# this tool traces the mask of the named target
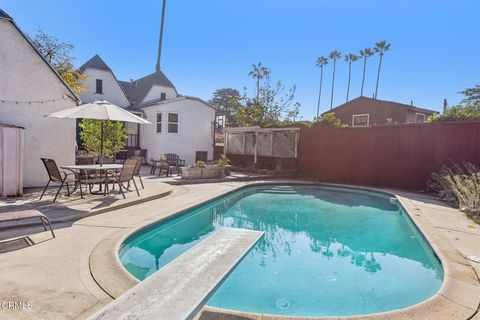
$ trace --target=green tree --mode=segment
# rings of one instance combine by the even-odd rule
[[[348,76],[348,81],[346,98],[346,102],[350,101],[349,100],[349,92],[350,88],[351,78],[352,63],[358,60],[359,60],[360,57],[354,54],[347,54],[345,57],[345,61],[348,62],[349,67]]]
[[[333,59],[333,68],[332,79],[331,98],[330,109],[334,108],[333,107],[334,88],[335,81],[336,65],[336,60],[341,57],[341,52],[340,52],[336,50],[329,54],[329,57],[332,61]]]
[[[376,84],[375,95],[374,94],[375,99],[377,98],[379,81],[381,68],[382,64],[382,60],[385,53],[386,52],[390,50],[390,48],[391,44],[387,43],[387,42],[383,40],[378,42],[375,45],[374,52],[379,54],[379,63],[378,67]]]
[[[446,106],[443,112],[439,114],[435,114],[428,119],[429,122],[446,121],[453,121],[476,120],[480,120],[480,102],[474,102],[472,103],[468,102],[462,105]]]
[[[328,128],[334,128],[343,127],[345,126],[336,116],[334,112],[329,112],[324,114],[320,117],[318,119],[315,123],[317,125]]]
[[[361,89],[361,96],[363,96],[366,71],[367,59],[373,55],[374,54],[373,50],[369,48],[365,48],[365,49],[360,50],[360,55],[363,59],[363,71]]]
[[[268,78],[270,75],[270,68],[269,70],[266,66],[265,68],[260,61],[257,65],[253,64],[252,65],[252,69],[249,73],[249,74],[252,78],[256,79],[256,97],[257,101],[259,100],[260,90],[260,80],[264,78]]]
[[[316,118],[320,117],[319,116],[320,108],[321,97],[323,80],[323,70],[324,66],[328,64],[328,58],[324,57],[325,56],[321,56],[317,58],[316,62],[316,66],[320,68],[320,79],[319,92],[317,105],[317,109]]]
[[[213,92],[213,96],[209,103],[217,109],[219,114],[225,115],[225,122],[224,126],[238,126],[238,125],[235,119],[234,112],[235,104],[241,97],[239,92],[237,89],[229,88],[221,88],[223,89],[218,89]]]
[[[237,123],[241,126],[258,126],[262,127],[273,126],[277,126],[281,123],[287,123],[296,121],[299,116],[299,111],[300,105],[295,99],[296,85],[287,88],[280,80],[273,84],[268,78],[263,85],[259,87],[258,97],[252,98],[248,97],[245,90],[243,96],[235,102],[235,116]]]
[[[77,70],[74,69],[73,64],[73,58],[71,54],[74,47],[72,44],[58,40],[58,39],[45,33],[42,29],[38,29],[34,35],[30,37],[32,42],[37,49],[59,74],[76,95],[87,89],[82,82],[88,78],[83,75]]]
[[[80,122],[79,126],[81,130],[80,135],[84,147],[89,151],[97,155],[101,155],[101,143],[102,139],[101,128],[103,122],[103,153],[105,157],[113,158],[118,152],[124,148],[127,137],[125,126],[122,122],[103,120],[84,119]]]
[[[468,88],[461,92],[465,97],[465,99],[461,102],[466,103],[476,103],[480,102],[480,85],[474,85],[476,86],[472,88]]]

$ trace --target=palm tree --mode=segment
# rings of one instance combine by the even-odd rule
[[[363,57],[364,61],[363,70],[362,82],[361,89],[361,96],[363,96],[364,86],[366,70],[367,59],[374,54],[373,50],[369,48],[364,48],[366,49],[360,50],[360,56]]]
[[[336,50],[329,54],[329,57],[332,61],[333,59],[333,70],[332,83],[331,96],[331,100],[330,109],[332,109],[333,105],[334,86],[335,78],[336,64],[336,60],[341,57],[341,52],[340,52]]]
[[[345,57],[345,61],[348,62],[349,66],[348,79],[347,91],[346,98],[346,102],[348,102],[349,96],[349,92],[351,80],[351,67],[353,62],[357,61],[360,57],[354,54],[347,54]]]
[[[249,76],[250,76],[255,79],[256,79],[256,100],[258,103],[259,99],[260,81],[260,80],[270,75],[270,69],[267,68],[263,66],[262,65],[260,61],[257,65],[253,64],[252,65],[252,71],[249,72]]]
[[[324,57],[325,56],[321,56],[317,58],[316,62],[316,66],[318,66],[319,67],[321,72],[320,77],[320,82],[318,99],[317,108],[317,114],[316,119],[320,118],[319,117],[320,105],[322,88],[323,78],[323,70],[324,66],[328,64],[328,58]]]
[[[378,88],[380,75],[382,60],[384,53],[390,49],[391,44],[387,43],[384,39],[383,41],[380,41],[375,44],[374,52],[377,53],[379,53],[380,58],[379,59],[378,71],[377,76],[376,86],[375,93],[374,97],[377,98]]]

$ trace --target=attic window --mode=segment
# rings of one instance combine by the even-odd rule
[[[103,94],[103,83],[102,79],[96,79],[96,91],[95,93],[99,94]]]
[[[166,93],[162,92],[160,96],[160,99],[161,101],[166,100]]]
[[[364,127],[369,126],[369,114],[358,114],[352,116],[352,126],[355,127]]]

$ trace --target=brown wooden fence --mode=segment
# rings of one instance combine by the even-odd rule
[[[424,189],[431,173],[439,169],[442,165],[465,160],[480,165],[480,121],[470,122],[449,122],[426,124],[412,124],[363,128],[344,128],[332,129],[317,127],[302,129],[299,142],[298,166],[299,176],[308,179],[317,180],[326,182],[356,184],[411,189]]]

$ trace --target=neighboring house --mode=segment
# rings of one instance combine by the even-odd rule
[[[361,96],[332,109],[324,113],[333,112],[342,123],[351,126],[367,126],[391,124],[418,123],[426,122],[429,117],[438,112],[431,110],[416,107],[411,105],[388,101],[385,101]]]
[[[24,127],[24,186],[44,186],[48,179],[47,175],[40,158],[44,157],[54,159],[58,165],[70,165],[75,163],[75,120],[63,120],[43,117],[47,114],[76,106],[80,100],[47,61],[42,56],[28,38],[20,29],[9,15],[0,9],[0,123]]]
[[[107,100],[149,120],[153,125],[126,124],[129,137],[127,141],[127,148],[134,149],[147,149],[147,159],[158,159],[160,155],[167,153],[176,153],[189,164],[193,164],[198,160],[209,160],[213,159],[214,130],[213,125],[215,118],[215,108],[199,98],[180,95],[170,80],[158,69],[151,74],[136,80],[118,82],[113,72],[99,56],[96,55],[79,68],[81,72],[90,78],[85,82],[88,89],[81,93],[81,98],[84,103],[92,102],[96,100]]]

